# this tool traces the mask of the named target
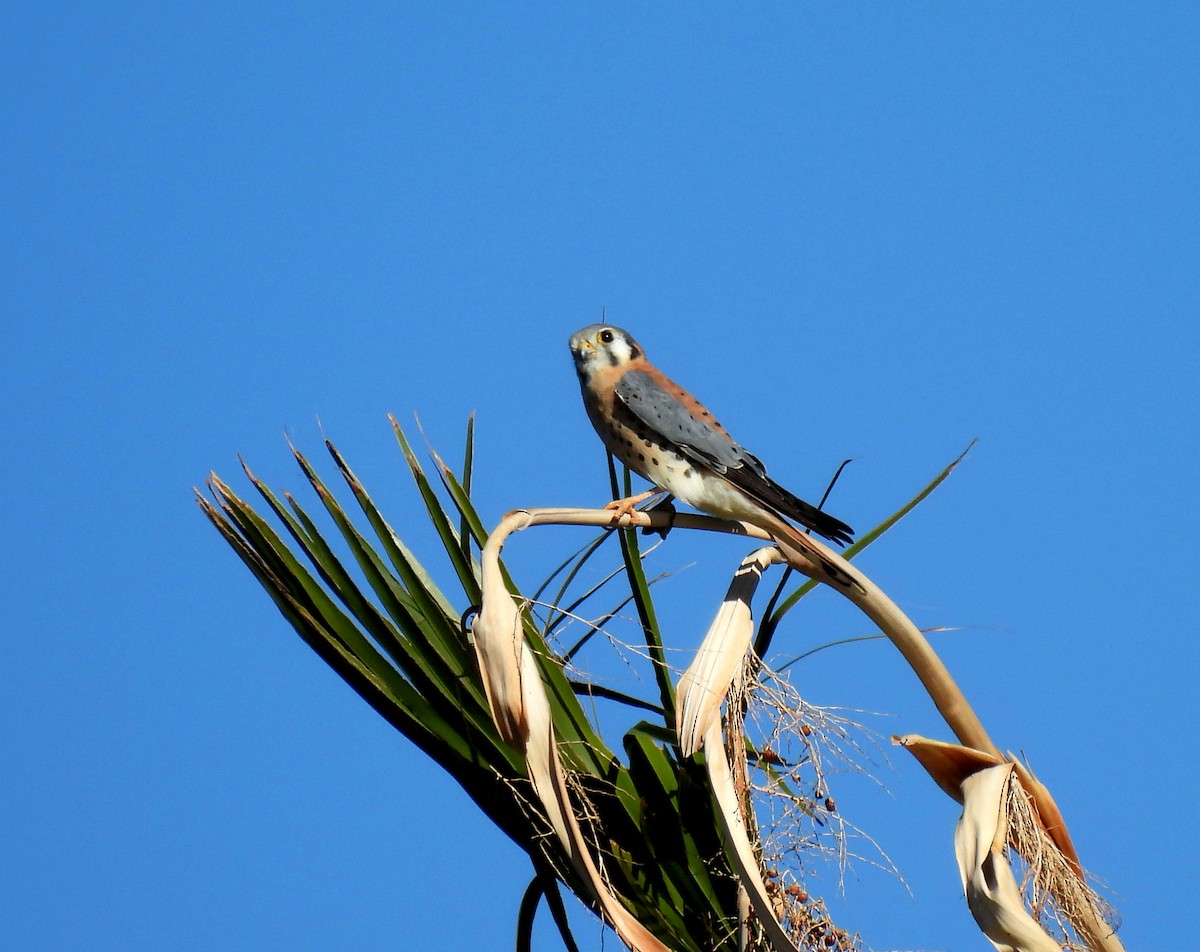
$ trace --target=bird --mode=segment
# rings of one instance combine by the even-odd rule
[[[569,344],[588,417],[609,452],[656,487],[630,499],[610,502],[616,520],[646,498],[664,491],[696,509],[721,518],[739,520],[762,528],[779,544],[796,551],[841,587],[859,587],[832,553],[794,525],[793,521],[840,546],[853,541],[853,531],[847,524],[795,496],[770,478],[762,462],[738,443],[694,396],[681,387],[650,362],[641,346],[626,330],[604,323],[588,325],[570,336]]]

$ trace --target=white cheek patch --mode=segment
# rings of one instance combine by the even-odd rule
[[[613,367],[629,363],[633,359],[634,353],[630,344],[624,337],[616,337],[612,342],[606,345],[610,363]]]

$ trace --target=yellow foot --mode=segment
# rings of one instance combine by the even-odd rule
[[[604,510],[613,510],[612,522],[616,524],[624,516],[631,514],[640,503],[664,491],[655,488],[636,495],[618,500],[611,501],[604,506]]]

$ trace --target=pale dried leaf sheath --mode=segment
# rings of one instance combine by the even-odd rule
[[[670,951],[624,907],[610,890],[584,836],[570,798],[554,734],[550,704],[532,652],[526,645],[516,604],[504,584],[499,565],[499,553],[508,532],[495,531],[482,552],[481,610],[474,626],[476,650],[493,719],[503,738],[524,753],[529,779],[558,840],[574,869],[589,886],[605,917],[633,952],[666,952]]]
[[[741,882],[771,948],[777,952],[799,952],[776,917],[746,826],[723,741],[720,720],[712,719],[704,736],[705,761],[716,801],[725,839]]]
[[[1005,804],[1008,785],[1012,779],[1014,764],[1006,763],[976,771],[962,782],[963,813],[955,829],[955,850],[968,906],[979,927],[1000,952],[1060,952],[1061,948],[1026,910],[1021,893],[1005,854],[1008,834]]]
[[[513,599],[506,590],[497,558],[483,560],[481,586],[483,594],[479,614],[472,629],[474,644],[492,717],[502,738],[516,747],[523,747],[529,734],[522,686],[522,677],[526,668],[525,657],[528,653],[520,629],[520,615]]]
[[[960,745],[933,740],[912,734],[893,738],[893,743],[901,745],[913,755],[942,790],[959,804],[963,802],[963,783],[970,775],[989,767],[1000,765],[1006,762],[1004,758],[996,754],[980,751]]]
[[[1015,765],[994,755],[958,745],[908,735],[894,740],[913,754],[942,790],[965,807],[954,831],[955,851],[967,904],[980,929],[1000,952],[1060,952],[1060,947],[1029,914],[1005,854],[1008,840],[1007,791]]]
[[[1040,846],[1025,846],[1018,851],[1032,867],[1041,867],[1040,878],[1078,934],[1095,952],[1123,952],[1123,944],[1097,910],[1074,852],[1067,854],[1058,844],[1071,843],[1050,794],[1027,767],[994,754],[914,735],[892,738],[913,754],[942,790],[965,807],[956,835],[956,847],[966,895],[973,914],[985,932],[1001,915],[988,909],[988,886],[1000,895],[1003,874],[1013,877],[1003,856],[1004,849],[1024,839],[1019,818],[1015,827],[1002,815],[992,821],[997,824],[996,861],[990,860],[979,851],[964,864],[963,826],[971,809],[987,817],[990,807],[984,799],[967,804],[968,784],[981,774],[999,768],[1007,771],[1001,793],[1006,794],[997,809],[1003,812],[1013,775],[1038,812],[1029,816],[1024,832],[1043,839]],[[971,883],[968,867],[980,866],[983,888]],[[1051,827],[1044,811],[1050,808],[1054,809]],[[1003,864],[1004,871],[997,865],[983,866],[984,861]],[[1025,903],[1018,894],[1017,901],[1024,913]],[[1045,865],[1057,854],[1058,864]],[[1000,944],[999,948],[1023,948]]]
[[[750,646],[753,632],[752,598],[764,571],[770,565],[783,560],[776,547],[763,547],[747,556],[736,571],[723,601],[694,659],[679,681],[678,690],[680,702],[677,708],[677,733],[684,756],[690,756],[699,749],[711,723],[718,719],[721,706]]]

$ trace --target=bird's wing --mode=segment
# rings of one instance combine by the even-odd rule
[[[769,477],[762,462],[734,441],[708,417],[698,416],[647,372],[632,369],[622,375],[615,388],[616,397],[636,418],[670,443],[677,445],[684,454],[724,477],[756,503],[781,516],[792,519],[841,545],[852,541],[853,530],[846,524],[798,498]]]
[[[744,465],[748,455],[709,419],[694,415],[679,398],[661,385],[651,374],[637,370],[629,370],[621,376],[615,387],[616,397],[642,423],[670,444],[677,445],[685,454],[716,472],[724,474],[728,468]]]
[[[845,545],[853,541],[853,529],[842,521],[800,499],[770,478],[759,462],[757,470],[751,466],[731,467],[723,476],[756,502],[777,514],[796,521],[839,545]]]

